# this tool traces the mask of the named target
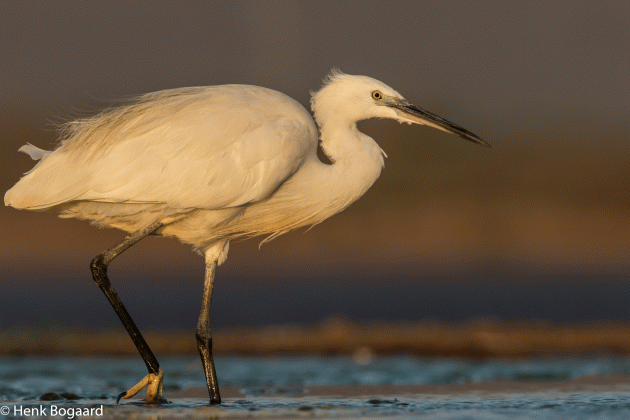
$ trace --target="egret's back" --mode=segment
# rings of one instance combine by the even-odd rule
[[[176,89],[145,95],[128,105],[110,110],[94,117],[69,124],[60,146],[51,153],[32,147],[24,152],[41,161],[5,194],[5,204],[17,208],[35,210],[53,210],[98,222],[98,213],[140,213],[150,208],[165,214],[182,213],[196,209],[218,210],[236,207],[265,199],[301,166],[306,154],[317,146],[317,129],[308,111],[292,99],[278,92],[254,86],[227,85],[220,86]],[[77,213],[78,203],[91,204],[81,207],[92,210]]]

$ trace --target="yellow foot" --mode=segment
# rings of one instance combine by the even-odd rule
[[[147,387],[145,401],[148,403],[165,403],[169,402],[162,397],[163,385],[163,370],[160,368],[157,375],[152,373],[147,375],[139,382],[127,391],[120,394],[117,398],[116,403],[118,403],[121,398],[128,399],[133,397],[145,387]]]

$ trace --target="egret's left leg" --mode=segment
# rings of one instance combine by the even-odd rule
[[[128,236],[121,242],[94,258],[90,266],[94,281],[104,293],[125,327],[138,350],[144,360],[149,372],[139,383],[127,391],[119,395],[116,402],[123,398],[130,398],[147,386],[146,401],[156,403],[167,402],[162,396],[162,389],[163,373],[157,360],[132,319],[109,280],[107,274],[107,269],[110,262],[116,257],[143,238],[154,232],[162,226],[162,222],[157,222]]]

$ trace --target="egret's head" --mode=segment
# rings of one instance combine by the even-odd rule
[[[392,88],[377,80],[366,76],[348,75],[334,69],[326,78],[323,86],[319,91],[312,93],[311,106],[317,122],[322,126],[334,121],[338,124],[353,124],[359,121],[371,118],[388,118],[402,122],[413,123],[430,126],[449,133],[455,134],[467,140],[490,147],[488,143],[469,131],[434,114],[413,105]]]

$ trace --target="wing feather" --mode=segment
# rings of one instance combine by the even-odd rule
[[[48,154],[6,194],[5,203],[21,208],[44,209],[75,201],[89,201],[109,203],[162,203],[174,209],[217,209],[239,206],[265,199],[271,194],[301,166],[307,154],[316,150],[317,132],[310,114],[299,103],[278,92],[253,86],[227,85],[202,88],[187,88],[155,93],[140,98],[137,103],[113,110],[87,120],[73,123],[71,132],[58,149]]]

